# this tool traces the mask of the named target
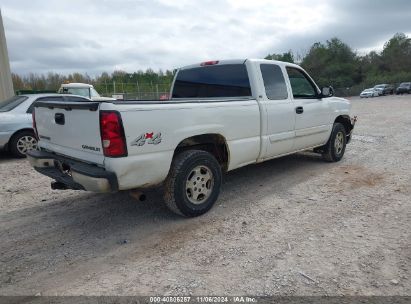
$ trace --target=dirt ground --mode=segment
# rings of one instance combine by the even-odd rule
[[[225,177],[220,199],[209,213],[199,218],[184,219],[172,214],[164,207],[158,191],[149,193],[146,202],[138,202],[125,193],[105,195],[73,191],[51,191],[49,179],[33,171],[27,161],[14,159],[6,154],[0,154],[0,295],[7,295],[293,295],[411,295],[411,190],[411,96],[390,96],[363,100],[353,98],[353,113],[359,117],[352,143],[348,147],[344,159],[338,163],[325,163],[315,154],[303,153],[236,170]]]

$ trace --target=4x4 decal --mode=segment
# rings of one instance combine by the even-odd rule
[[[145,145],[145,143],[157,145],[157,144],[161,143],[162,139],[161,134],[160,132],[155,134],[153,132],[149,133],[144,133],[142,134],[134,140],[131,144],[133,146],[141,146]]]

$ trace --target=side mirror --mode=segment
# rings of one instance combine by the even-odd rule
[[[321,90],[322,97],[329,97],[334,96],[334,91],[332,87],[330,86],[326,87],[323,87]]]

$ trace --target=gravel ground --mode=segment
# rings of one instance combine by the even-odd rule
[[[348,147],[344,159],[338,163],[325,163],[316,154],[302,153],[237,170],[226,175],[219,201],[207,215],[193,219],[184,219],[172,214],[164,207],[158,192],[149,193],[146,202],[137,202],[126,193],[106,195],[72,191],[51,191],[50,180],[32,170],[26,160],[16,160],[5,154],[0,154],[0,295],[13,295],[219,295],[411,295],[411,237],[410,179],[411,161],[411,96],[391,96],[363,100],[353,99],[353,111],[359,118],[352,143]]]

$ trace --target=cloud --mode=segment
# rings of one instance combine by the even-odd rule
[[[298,53],[304,53],[315,41],[322,41],[337,36],[360,52],[375,48],[381,49],[384,42],[397,32],[411,33],[411,13],[408,0],[379,1],[365,0],[361,1],[317,0],[306,1],[300,0],[279,1],[265,0],[207,0],[197,1],[181,0],[177,1],[167,0],[99,0],[79,1],[2,0],[2,10],[12,70],[21,74],[32,72],[40,73],[51,71],[66,73],[77,71],[91,74],[122,69],[131,72],[140,69],[171,69],[196,62],[212,59],[219,59],[263,57],[269,53],[282,52],[292,49]]]

